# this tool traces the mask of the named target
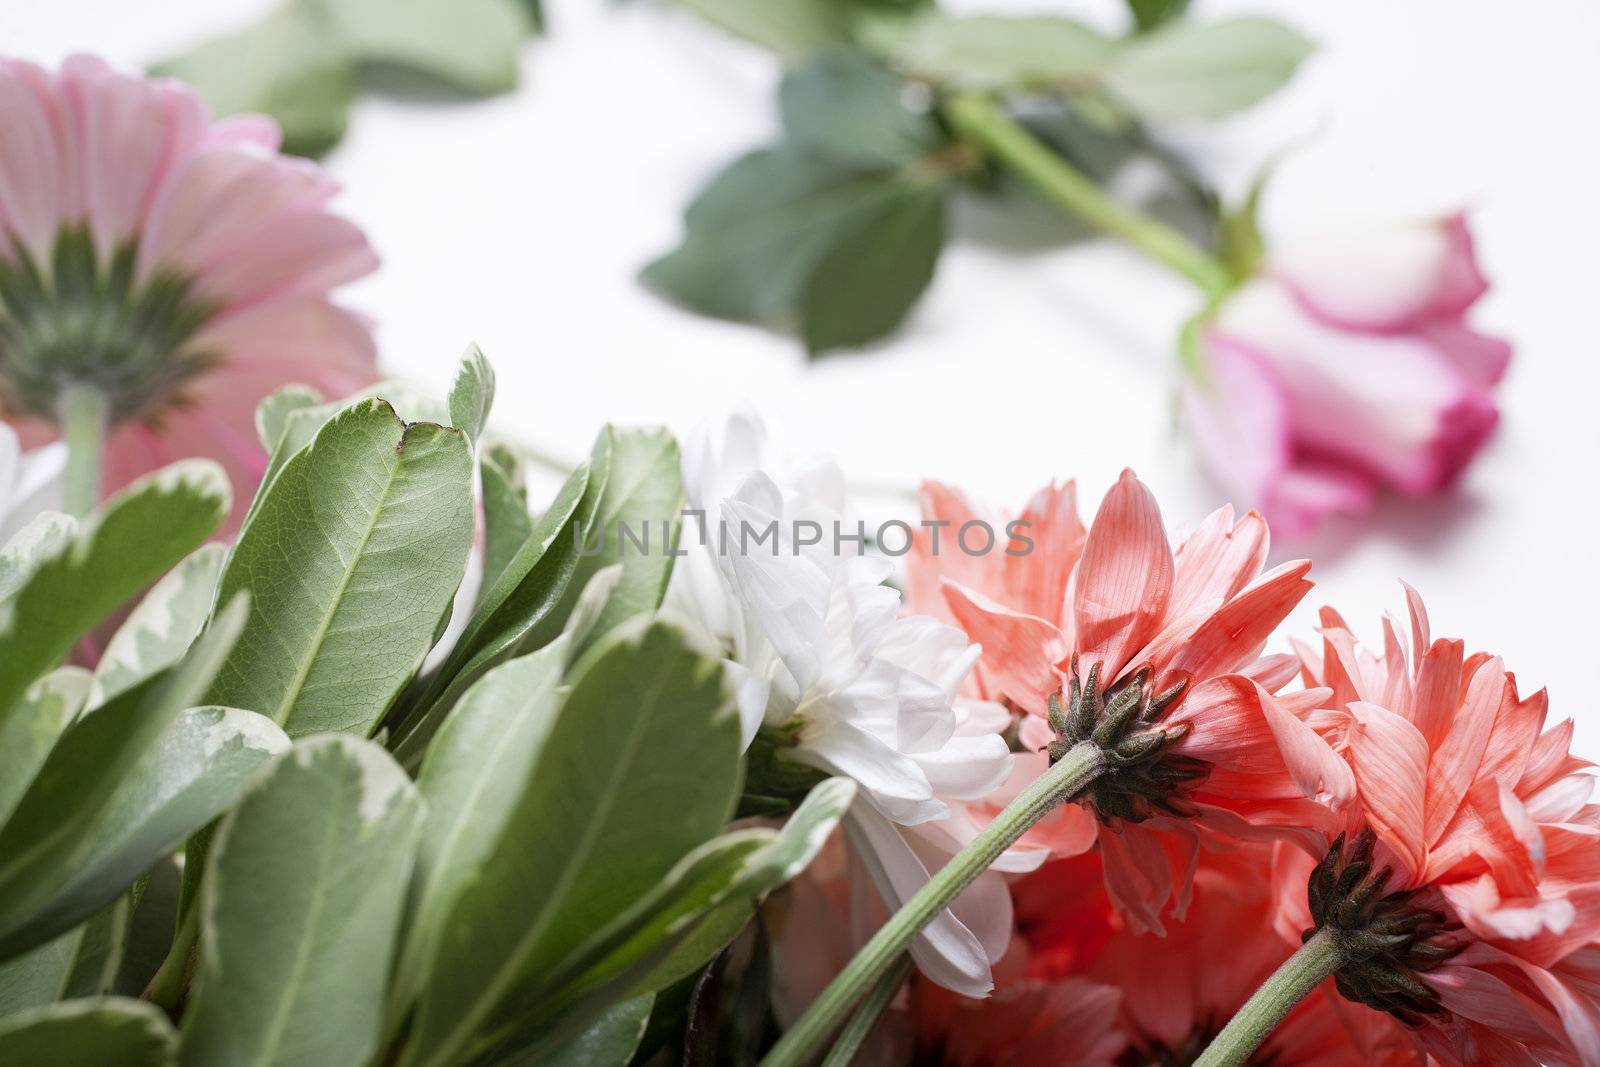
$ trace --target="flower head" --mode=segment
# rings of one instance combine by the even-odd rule
[[[328,301],[329,290],[372,271],[377,259],[358,228],[327,210],[337,186],[318,166],[278,155],[279,130],[269,119],[247,116],[214,122],[197,96],[177,82],[118,72],[91,56],[74,56],[53,72],[19,60],[0,60],[0,362],[0,412],[34,444],[53,436],[63,389],[90,388],[103,397],[114,430],[104,454],[109,489],[181,455],[209,455],[221,460],[236,483],[237,515],[247,505],[265,461],[252,429],[255,404],[286,382],[303,382],[342,397],[374,378],[375,351],[365,322]]]
[[[1432,639],[1421,599],[1410,592],[1411,641],[1387,619],[1382,653],[1364,651],[1338,614],[1324,610],[1322,650],[1305,649],[1307,679],[1333,697],[1311,720],[1350,766],[1359,788],[1343,838],[1317,863],[1295,854],[1281,857],[1278,877],[1286,891],[1280,927],[1286,935],[1313,927],[1336,929],[1346,963],[1338,973],[1340,991],[1418,1028],[1418,1039],[1444,1064],[1523,1063],[1600,1064],[1600,988],[1594,981],[1600,931],[1600,807],[1588,803],[1594,780],[1569,752],[1572,723],[1545,728],[1548,700],[1543,690],[1524,698],[1499,658],[1482,653],[1466,656],[1460,639]]]
[[[1363,230],[1348,230],[1276,250],[1259,275],[1228,298],[1189,350],[1192,374],[1184,384],[1184,407],[1204,461],[1217,479],[1246,502],[1263,507],[1276,526],[1293,535],[1303,532],[1329,513],[1366,511],[1380,485],[1416,496],[1442,490],[1457,477],[1491,435],[1498,417],[1492,391],[1511,359],[1510,345],[1472,330],[1464,319],[1486,288],[1463,216]]]
[[[1099,845],[1112,897],[1138,926],[1160,931],[1164,907],[1184,913],[1192,868],[1203,838],[1290,837],[1319,854],[1333,813],[1354,792],[1350,772],[1303,720],[1322,694],[1273,695],[1297,674],[1294,656],[1262,656],[1268,638],[1310,587],[1305,560],[1263,573],[1269,531],[1255,512],[1235,522],[1230,508],[1214,513],[1182,546],[1171,548],[1152,494],[1129,472],[1110,490],[1087,533],[1053,490],[1034,498],[1040,524],[1026,531],[1034,548],[976,576],[981,588],[944,576],[939,584],[951,615],[983,650],[979,671],[985,694],[1023,712],[1020,735],[1028,748],[1048,750],[1031,764],[1034,776],[1067,745],[1093,738],[1111,764],[1087,796],[1041,825],[1030,840],[1063,856]],[[921,574],[911,584],[926,588],[931,579]],[[949,493],[926,499],[959,500]]]

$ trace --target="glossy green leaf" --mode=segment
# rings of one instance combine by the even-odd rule
[[[960,87],[1069,89],[1093,84],[1094,78],[1119,44],[1081,22],[1062,16],[952,16],[931,11],[908,21],[874,23],[866,36],[870,46],[886,56],[895,67],[920,78]]]
[[[288,745],[283,733],[266,718],[240,709],[205,707],[184,711],[128,764],[129,735],[143,730],[123,721],[142,715],[160,722],[180,685],[191,703],[194,688],[181,677],[200,668],[188,661],[91,713],[64,736],[0,838],[7,859],[0,862],[0,958],[39,944],[76,924],[117,896],[160,857],[233,805],[258,779],[274,755]],[[103,763],[109,787],[87,780]],[[204,661],[207,641],[196,644]],[[49,822],[51,813],[61,814],[58,823]]]
[[[590,465],[607,464],[608,474],[598,508],[595,537],[586,541],[562,604],[542,625],[548,628],[564,627],[593,577],[606,568],[620,563],[622,570],[579,644],[579,650],[629,617],[658,609],[665,594],[676,548],[683,498],[680,451],[675,438],[666,429],[605,428]]]
[[[90,684],[89,672],[77,667],[62,667],[41,678],[8,713],[0,717],[0,826],[4,825],[62,733],[78,714],[86,699]]]
[[[168,1067],[174,1063],[177,1037],[165,1015],[151,1004],[127,998],[110,997],[72,1001],[0,1018],[0,1063],[46,1067]]]
[[[391,746],[406,767],[418,766],[433,734],[464,691],[492,667],[521,652],[541,647],[530,636],[558,609],[578,564],[577,547],[596,521],[609,460],[609,452],[598,466],[582,465],[569,478],[525,542],[486,593],[481,596],[475,612],[446,661],[405,717]],[[539,631],[546,641],[560,631],[559,619],[552,632]]]
[[[216,543],[204,546],[183,561],[154,586],[110,640],[96,665],[87,700],[90,708],[96,707],[179,660],[198,634],[210,612],[228,549]]]
[[[484,520],[483,576],[475,611],[514,557],[532,535],[534,527],[517,458],[510,448],[492,446],[483,449],[480,459],[481,501]]]
[[[283,726],[292,738],[322,731],[369,732],[425,657],[464,572],[472,535],[471,448],[462,432],[428,423],[404,424],[385,401],[367,400],[345,409],[320,430],[310,445],[285,463],[243,531],[222,575],[219,596],[225,600],[241,589],[252,592],[252,613],[238,647],[210,691],[209,702],[258,710]]]
[[[203,460],[184,460],[139,480],[106,502],[65,541],[57,541],[57,550],[39,559],[12,596],[0,604],[0,719],[4,718],[35,680],[60,662],[78,639],[202,544],[227,514],[231,497],[226,476],[217,464]]]
[[[569,642],[563,637],[540,651],[507,662],[486,673],[464,696],[431,743],[417,781],[428,812],[420,839],[407,934],[392,985],[392,1016],[398,1016],[416,997],[429,970],[453,906],[471,880],[476,878],[520,796],[554,719]]]
[[[715,649],[692,646],[682,632],[665,622],[641,619],[612,631],[574,668],[570,690],[533,764],[527,783],[477,882],[466,890],[448,920],[454,935],[442,943],[417,1015],[405,1064],[432,1067],[455,1062],[508,1018],[519,1018],[542,991],[542,980],[592,933],[634,904],[689,850],[721,828],[733,809],[739,785],[738,728]]]
[[[364,1064],[377,1052],[385,988],[424,808],[411,782],[381,747],[346,735],[326,735],[301,741],[277,762],[267,779],[224,821],[214,841],[201,891],[201,956],[194,989],[184,1018],[182,1063],[198,1067],[235,1063],[259,1065]]]
[[[448,394],[448,405],[451,425],[461,430],[474,441],[481,435],[493,403],[495,388],[495,376],[490,364],[476,345],[471,345],[463,356]]]
[[[839,239],[819,262],[803,289],[800,305],[801,333],[808,352],[813,354],[867,344],[891,334],[905,318],[931,282],[945,238],[945,191],[939,184],[906,184],[898,197],[884,201]]]
[[[539,1058],[513,1059],[506,1061],[505,1067],[626,1067],[637,1049],[648,1025],[654,1000],[652,994],[619,1003],[609,1009],[573,1040]]]
[[[0,965],[0,1018],[16,1012],[44,1006],[61,1000],[101,995],[110,991],[121,958],[129,911],[128,899],[123,896],[109,905],[83,924],[54,939]]]
[[[1285,84],[1313,48],[1311,42],[1284,24],[1266,18],[1244,17],[1203,24],[1179,20],[1128,43],[1102,73],[1105,85],[1121,102],[1145,119],[1160,120],[1220,117],[1259,102]]]
[[[799,149],[843,163],[874,169],[914,166],[942,147],[945,140],[931,116],[908,105],[906,85],[900,77],[858,52],[825,55],[784,77],[778,93],[786,141]]]
[[[285,149],[298,154],[319,155],[343,137],[355,88],[355,71],[339,43],[311,5],[292,1],[279,6],[254,26],[207,41],[192,51],[157,65],[156,72],[182,79],[197,89],[217,115],[257,112],[273,116],[283,129]]]
[[[353,61],[397,66],[427,75],[464,91],[497,94],[517,87],[519,48],[528,31],[526,15],[515,0],[453,0],[445,4],[434,0],[292,0],[296,4],[318,11],[328,32]]]

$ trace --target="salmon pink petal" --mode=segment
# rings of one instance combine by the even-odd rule
[[[1156,501],[1148,489],[1129,471],[1125,472],[1106,496],[1088,534],[1076,579],[1075,630],[1076,648],[1084,671],[1099,662],[1103,679],[1116,679],[1132,655],[1155,636],[1168,603],[1173,580],[1173,560]]]
[[[1424,797],[1427,781],[1428,755],[1425,739],[1409,721],[1377,705],[1358,700],[1349,706],[1354,721],[1349,734],[1347,751],[1364,809],[1374,832],[1405,863],[1407,877],[1415,877],[1424,871],[1427,851],[1424,833]]]
[[[1541,734],[1535,741],[1526,766],[1516,787],[1519,793],[1528,794],[1542,789],[1560,777],[1591,765],[1587,762],[1572,756],[1569,751],[1574,731],[1574,722],[1567,719]]]
[[[1301,672],[1301,661],[1296,655],[1285,653],[1279,653],[1266,656],[1240,669],[1238,673],[1255,681],[1269,692],[1275,692],[1287,685]]]
[[[1054,666],[1069,652],[1066,640],[1058,628],[1046,620],[1010,610],[977,592],[947,581],[942,588],[952,614],[971,640],[983,648],[982,663],[985,675],[992,687],[1031,712],[1043,715],[1049,695],[1060,691],[1062,685]]]
[[[1233,670],[1255,658],[1264,643],[1313,586],[1305,577],[1311,567],[1310,561],[1301,560],[1285,564],[1260,578],[1255,584],[1231,599],[1202,624],[1169,664],[1169,670],[1203,678]]]
[[[1235,525],[1232,506],[1225,506],[1211,514],[1175,552],[1173,590],[1169,610],[1172,616],[1184,616],[1197,609],[1211,609],[1236,595],[1260,574],[1265,562],[1270,541],[1267,524],[1258,512],[1251,511]]]
[[[1443,743],[1451,730],[1459,701],[1463,667],[1464,645],[1460,640],[1440,638],[1420,656],[1412,702],[1412,720],[1427,741],[1431,751]]]
[[[1306,796],[1334,808],[1341,808],[1355,798],[1355,781],[1351,769],[1302,718],[1288,710],[1285,703],[1257,684],[1255,690],[1260,707],[1290,776]]]
[[[1454,818],[1457,808],[1477,780],[1492,729],[1499,715],[1502,702],[1509,698],[1503,662],[1493,659],[1483,664],[1473,677],[1447,734],[1434,751],[1428,766],[1428,784],[1426,794],[1425,840],[1431,845]]]
[[[912,536],[906,568],[906,605],[910,611],[952,621],[940,587],[941,579],[948,579],[992,596],[999,595],[988,579],[988,557],[969,555],[959,550],[955,539],[962,524],[980,517],[971,502],[960,490],[936,481],[926,481],[919,487],[918,498],[924,525]]]
[[[1013,523],[1002,534],[1014,531],[1024,534],[1028,541],[1008,542],[1002,565],[1002,597],[1004,602],[1023,612],[1051,621],[1063,621],[1067,615],[1066,595],[1073,569],[1081,557],[1087,534],[1077,511],[1075,483],[1069,481],[1058,487],[1053,483],[1036,492]]]

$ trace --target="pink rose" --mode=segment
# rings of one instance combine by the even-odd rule
[[[1499,418],[1491,390],[1506,372],[1511,345],[1468,328],[1464,316],[1488,286],[1474,259],[1471,237],[1462,215],[1445,218],[1338,232],[1273,253],[1256,276],[1228,297],[1199,335],[1193,376],[1184,384],[1184,408],[1206,465],[1242,502],[1265,509],[1277,530],[1302,534],[1328,514],[1366,511],[1381,484],[1415,496],[1449,487],[1491,435]]]

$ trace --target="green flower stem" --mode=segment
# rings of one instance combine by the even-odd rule
[[[840,972],[818,998],[761,1062],[761,1067],[795,1067],[807,1063],[864,994],[902,957],[916,936],[1026,831],[1061,804],[1077,795],[1106,769],[1104,756],[1099,746],[1087,741],[1071,749],[1032,784],[901,907]]]
[[[1337,969],[1344,962],[1337,940],[1325,927],[1307,941],[1261,986],[1235,1015],[1195,1063],[1195,1067],[1235,1067],[1245,1062],[1290,1011]]]
[[[911,973],[912,963],[909,955],[902,955],[896,964],[888,970],[868,994],[843,1029],[820,1067],[849,1067],[856,1055],[882,1014]]]
[[[58,418],[62,436],[68,451],[63,488],[63,501],[66,511],[78,518],[87,515],[99,502],[102,454],[109,421],[109,406],[105,393],[90,385],[70,384],[61,391],[58,402]]]
[[[1109,234],[1116,236],[1193,281],[1210,299],[1221,295],[1231,287],[1233,278],[1222,262],[1171,226],[1121,204],[1012,118],[994,99],[984,94],[968,93],[953,96],[943,104],[943,113],[953,129],[981,147],[989,158],[1009,168],[1030,183],[1051,202]]]

